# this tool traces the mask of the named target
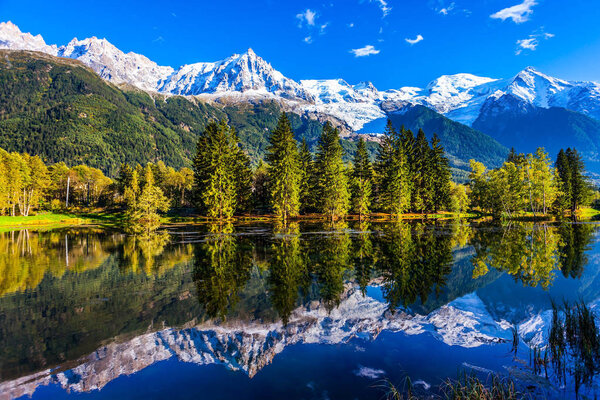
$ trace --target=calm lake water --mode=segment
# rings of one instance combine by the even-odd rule
[[[353,223],[337,225],[302,223],[283,228],[264,223],[230,226],[176,225],[139,235],[98,227],[78,227],[45,231],[20,230],[0,233],[0,399],[120,398],[221,399],[238,398],[291,399],[382,399],[386,379],[402,388],[408,376],[415,392],[424,397],[440,394],[444,381],[464,372],[485,377],[492,373],[516,379],[521,388],[537,397],[573,398],[575,393],[569,384],[562,388],[544,373],[534,374],[530,364],[531,348],[546,346],[552,317],[551,302],[583,301],[595,310],[600,304],[599,226],[592,222],[552,224],[516,223],[500,225],[462,221],[441,222]],[[517,351],[513,352],[513,328],[520,337]],[[598,391],[592,386],[584,390],[591,395]]]

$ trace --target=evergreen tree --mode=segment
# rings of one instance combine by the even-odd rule
[[[420,128],[415,141],[413,156],[411,163],[414,173],[411,178],[413,184],[412,197],[412,207],[414,211],[423,212],[433,209],[433,199],[434,195],[433,191],[434,187],[432,166],[430,156],[430,148],[424,132]]]
[[[444,155],[444,150],[440,143],[438,136],[435,133],[432,138],[430,155],[429,159],[431,166],[431,170],[433,182],[433,207],[436,212],[440,209],[449,209],[451,205],[452,182],[451,179],[452,176],[448,159]]]
[[[370,212],[372,189],[372,168],[368,157],[365,140],[361,137],[358,144],[354,159],[352,179],[352,204],[354,212],[358,214],[360,219],[366,214]]]
[[[327,215],[332,220],[343,218],[347,213],[349,206],[350,195],[348,185],[348,179],[342,159],[343,151],[340,142],[338,129],[333,127],[328,121],[324,127],[321,135],[319,141],[315,163],[315,167],[317,183],[317,189],[320,211]]]
[[[314,174],[314,167],[313,158],[308,146],[305,138],[303,138],[300,146],[299,159],[301,176],[300,183],[300,212],[305,213],[314,209],[315,202],[314,199],[316,192],[315,186],[316,178]]]
[[[571,183],[571,202],[570,206],[572,215],[574,215],[577,209],[588,200],[590,192],[590,187],[586,177],[585,176],[585,165],[580,155],[576,149],[567,148],[566,155],[569,165],[571,176],[570,175]]]
[[[266,164],[261,160],[255,170],[253,176],[253,185],[252,190],[253,196],[253,209],[260,213],[266,213],[269,209],[269,200],[268,177],[268,169]]]
[[[201,211],[209,217],[221,220],[232,217],[236,208],[237,195],[236,174],[236,167],[238,167],[238,149],[233,146],[235,139],[231,138],[234,134],[229,126],[222,120],[220,123],[212,122],[208,124],[198,140],[196,156],[194,160],[194,172],[195,196],[196,202]]]
[[[398,216],[406,211],[410,207],[411,190],[410,173],[405,153],[407,147],[403,145],[409,142],[403,142],[389,119],[380,144],[375,165],[376,179],[377,185],[376,189],[377,205],[383,211]]]
[[[230,145],[232,149],[233,157],[233,173],[235,185],[236,201],[235,212],[238,213],[248,212],[251,207],[252,185],[252,172],[250,159],[240,146],[239,139],[234,128],[230,128]]]
[[[554,208],[557,213],[562,214],[564,210],[569,208],[571,204],[572,192],[571,171],[568,158],[564,150],[562,148],[558,154],[555,166],[556,170],[556,175],[558,182],[558,188],[559,192],[554,204]]]
[[[273,210],[277,217],[285,221],[298,215],[300,206],[300,201],[299,197],[301,173],[299,162],[298,148],[289,120],[284,112],[280,118],[277,127],[270,135],[266,158],[268,164],[270,197]]]

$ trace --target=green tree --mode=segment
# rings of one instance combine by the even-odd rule
[[[212,122],[208,124],[198,140],[196,156],[194,160],[194,170],[195,198],[199,209],[209,217],[221,220],[231,218],[236,208],[237,195],[236,180],[237,152],[234,134],[229,126],[222,120],[220,123]]]
[[[430,155],[429,160],[431,166],[432,180],[433,178],[432,190],[433,194],[432,199],[433,207],[436,212],[440,209],[449,209],[451,205],[452,185],[452,176],[448,159],[444,156],[444,150],[440,143],[438,136],[435,133],[432,138]]]
[[[158,211],[166,212],[169,208],[169,202],[163,192],[155,183],[152,168],[148,164],[144,170],[144,185],[139,195],[135,197],[135,200],[130,203],[128,210],[129,217],[132,221],[141,222],[151,222],[158,221],[159,219]]]
[[[317,180],[317,190],[319,202],[319,208],[321,212],[327,215],[330,220],[336,220],[344,217],[349,209],[349,204],[350,196],[345,166],[342,160],[343,152],[340,142],[338,129],[333,127],[328,121],[324,127],[317,148],[317,154],[315,162],[315,168]]]
[[[410,172],[405,153],[407,144],[402,141],[389,119],[388,123],[379,147],[375,165],[375,169],[377,186],[376,190],[377,202],[378,207],[383,211],[398,216],[408,210],[410,203],[412,186],[410,180]]]
[[[270,197],[273,210],[276,216],[284,221],[297,216],[300,208],[300,181],[302,177],[299,162],[298,147],[289,120],[284,112],[280,118],[276,129],[271,133],[267,150],[266,159],[268,163]]]
[[[369,214],[370,210],[372,193],[372,177],[373,173],[371,164],[368,156],[364,139],[361,137],[358,144],[354,160],[352,174],[352,206],[355,213],[359,214],[359,218],[362,219],[363,215]]]
[[[316,193],[315,183],[316,181],[316,177],[314,173],[314,167],[313,158],[305,138],[303,138],[300,146],[299,157],[301,175],[300,184],[300,212],[305,213],[314,209],[315,204],[314,197]]]

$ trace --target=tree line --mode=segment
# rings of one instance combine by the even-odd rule
[[[183,168],[177,171],[160,161],[155,164],[149,163],[144,167],[137,165],[134,169],[127,164],[122,165],[118,175],[114,181],[103,174],[101,170],[84,165],[68,166],[63,162],[50,165],[46,165],[40,157],[24,153],[8,152],[0,148],[0,215],[21,216],[29,216],[32,210],[62,211],[71,207],[97,207],[120,208],[127,207],[132,218],[142,219],[155,216],[156,210],[166,211],[171,207],[191,206],[191,193],[194,173],[188,168]]]
[[[365,141],[360,138],[352,165],[346,165],[343,161],[344,151],[340,143],[339,131],[328,122],[324,125],[315,154],[311,154],[305,141],[297,143],[288,117],[283,112],[276,127],[270,134],[265,160],[252,174],[248,157],[241,151],[236,132],[224,122],[209,124],[199,139],[194,164],[194,202],[202,214],[215,219],[227,219],[235,215],[260,210],[271,212],[279,219],[286,221],[302,214],[320,214],[333,221],[341,219],[351,212],[357,214],[360,218],[373,212],[383,212],[398,216],[409,211],[418,213],[435,212],[467,205],[451,180],[451,170],[443,149],[435,134],[430,143],[421,129],[416,135],[402,127],[398,132],[389,121],[374,162],[369,159]]]
[[[198,140],[192,169],[186,167],[176,170],[160,161],[145,166],[122,164],[113,182],[99,170],[83,165],[68,167],[64,162],[47,166],[40,157],[0,150],[0,215],[29,215],[32,209],[62,210],[71,206],[105,207],[125,210],[128,218],[135,221],[158,222],[160,213],[176,208],[194,209],[210,219],[227,220],[235,215],[258,214],[274,214],[277,219],[287,221],[302,215],[322,216],[332,221],[343,219],[351,212],[361,219],[375,213],[383,213],[396,217],[406,213],[428,214],[443,211],[465,213],[468,209],[495,216],[511,218],[527,212],[537,215],[575,213],[580,206],[588,203],[592,192],[581,156],[575,149],[561,150],[554,165],[542,147],[533,154],[519,154],[512,150],[501,168],[487,169],[482,163],[471,160],[470,182],[466,185],[454,184],[449,162],[435,133],[429,141],[421,129],[416,134],[402,127],[397,131],[389,120],[381,139],[373,161],[369,157],[365,140],[359,139],[353,163],[346,163],[338,129],[328,123],[324,124],[314,155],[304,139],[298,144],[288,116],[283,112],[274,131],[269,133],[265,160],[252,170],[249,156],[242,150],[237,132],[224,121],[208,123]]]
[[[585,166],[580,154],[574,149],[560,150],[554,166],[550,158],[543,148],[538,148],[534,154],[521,154],[512,149],[506,161],[500,168],[488,170],[482,163],[471,160],[470,185],[469,197],[472,208],[497,216],[506,216],[510,218],[520,213],[529,212],[535,216],[553,213],[561,216],[567,211],[574,215],[577,209],[584,205],[589,203],[592,193],[592,187],[585,174]]]

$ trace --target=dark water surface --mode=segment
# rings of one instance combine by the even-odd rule
[[[515,379],[523,390],[536,397],[574,398],[574,390],[553,380],[553,371],[535,374],[530,364],[531,349],[546,347],[552,316],[551,301],[584,301],[594,311],[600,303],[598,227],[595,223],[514,223],[506,225],[460,221],[439,222],[353,223],[337,225],[302,223],[283,228],[267,224],[225,226],[175,225],[137,236],[108,228],[80,227],[37,232],[25,230],[0,233],[0,398],[148,398],[381,399],[386,380],[402,388],[409,377],[414,391],[424,397],[443,394],[443,382],[465,372],[485,378],[492,373]],[[516,353],[512,352],[514,328],[521,339]],[[591,384],[583,392],[593,396],[598,390]]]

